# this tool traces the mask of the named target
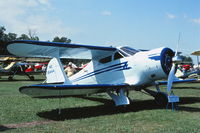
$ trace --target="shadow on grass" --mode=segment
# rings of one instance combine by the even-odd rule
[[[112,100],[105,99],[101,98],[87,97],[78,97],[84,99],[101,102],[105,104],[103,105],[94,106],[82,107],[77,107],[71,108],[61,109],[61,114],[58,114],[58,109],[53,110],[49,111],[41,112],[37,113],[38,116],[43,118],[58,121],[63,121],[67,119],[74,119],[87,118],[100,116],[107,115],[117,114],[122,113],[133,112],[137,112],[145,110],[164,109],[166,109],[157,105],[154,100],[147,100],[131,102],[131,104],[125,107],[115,107]],[[194,97],[182,97],[179,105],[186,104],[188,104],[200,102],[200,98]],[[200,108],[186,107],[181,107],[180,105],[179,110],[183,111],[194,112],[200,112]]]
[[[0,125],[0,132],[7,131],[13,129],[15,128],[9,128],[2,125]]]
[[[187,90],[193,89],[200,90],[200,87],[175,87],[172,89],[189,89]]]
[[[26,81],[32,81],[32,80],[28,79],[15,79],[11,80],[5,79],[0,79],[0,82],[13,82]],[[33,80],[34,83],[35,80],[36,81],[44,81],[46,79],[37,79]]]

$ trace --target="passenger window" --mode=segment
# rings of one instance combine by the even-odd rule
[[[108,57],[103,58],[98,61],[101,63],[106,63],[111,62],[112,56],[108,56]]]
[[[119,59],[124,57],[118,52],[114,54],[114,60]]]

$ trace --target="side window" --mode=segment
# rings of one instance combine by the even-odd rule
[[[114,54],[114,60],[121,58],[123,58],[123,56],[118,52]]]
[[[108,56],[108,57],[103,58],[98,61],[101,63],[106,63],[111,62],[112,58],[112,56]]]

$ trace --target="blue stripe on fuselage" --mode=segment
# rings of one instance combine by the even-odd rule
[[[84,75],[78,78],[73,80],[72,82],[76,82],[86,78],[88,78],[92,76],[96,75],[110,71],[119,71],[131,69],[131,67],[128,67],[128,62],[124,62],[122,63],[121,63],[109,66],[101,69],[97,70],[94,71]]]
[[[156,60],[157,61],[161,59],[160,55],[158,56],[154,56],[148,57],[149,59]]]

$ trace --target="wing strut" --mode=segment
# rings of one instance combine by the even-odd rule
[[[48,83],[58,83],[63,82],[63,84],[64,84],[67,85],[65,84],[71,85],[71,83],[67,77],[66,73],[65,72],[62,64],[60,60],[60,57],[59,59],[57,55],[57,58],[55,58],[51,59],[47,67],[46,76],[47,80],[45,81]],[[61,114],[61,110],[60,106],[61,102],[61,90],[57,90],[59,91],[59,101],[58,105],[59,105],[58,109],[58,113],[59,115]]]

